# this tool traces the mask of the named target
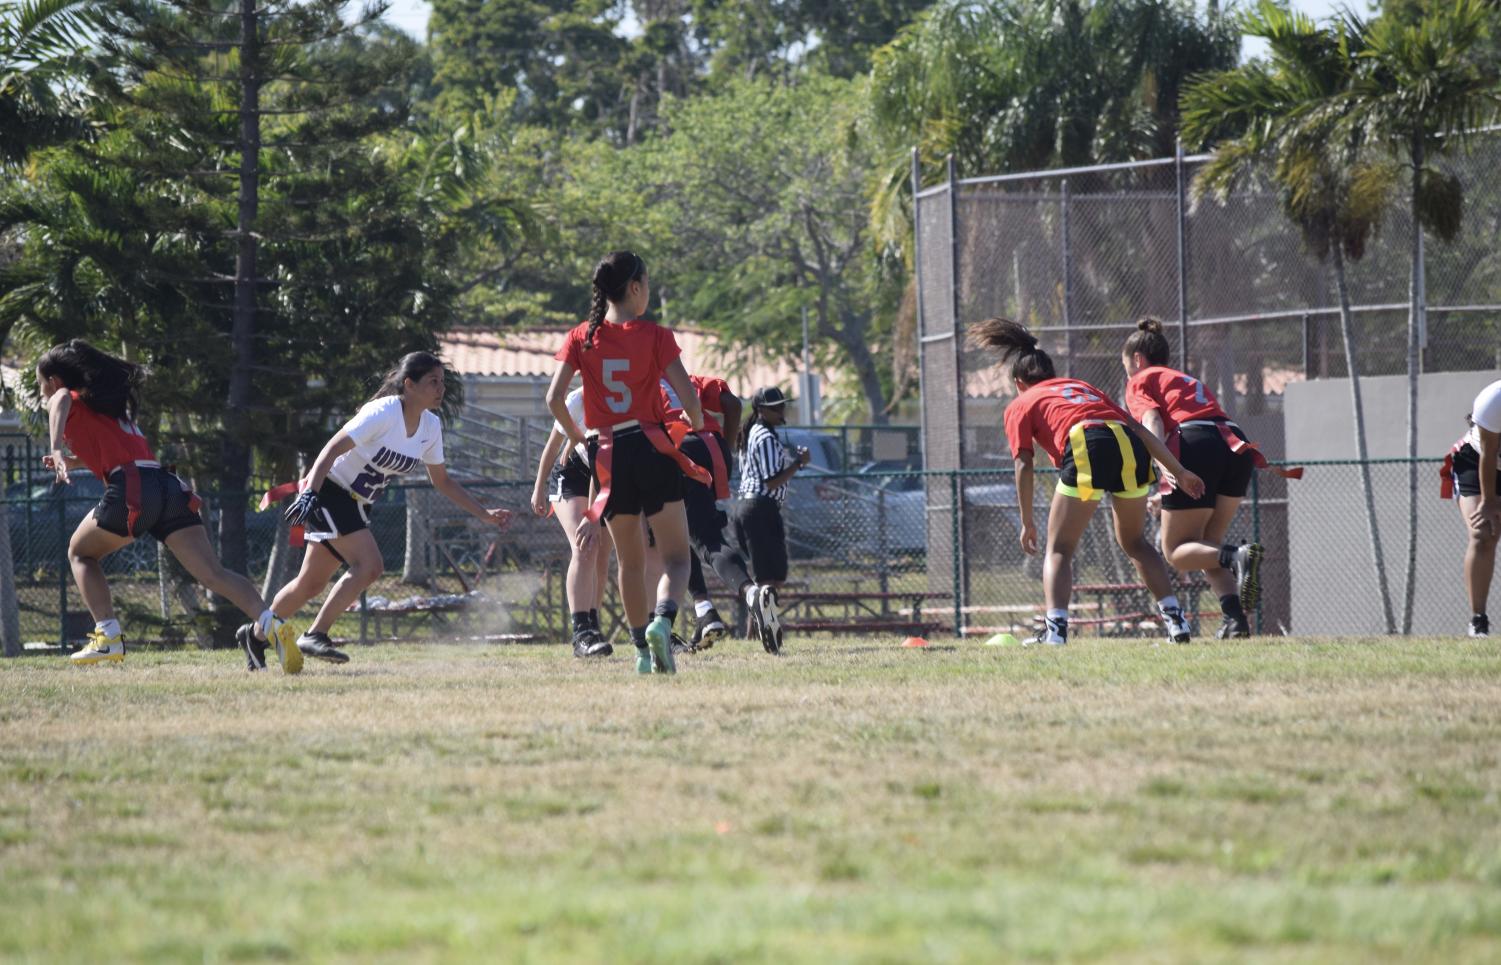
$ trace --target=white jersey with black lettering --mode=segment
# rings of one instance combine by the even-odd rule
[[[354,448],[337,458],[328,476],[351,493],[358,500],[369,503],[389,483],[416,470],[421,465],[442,465],[444,460],[441,420],[432,410],[424,411],[415,434],[407,434],[402,402],[400,396],[389,396],[369,401],[342,429],[354,443]]]

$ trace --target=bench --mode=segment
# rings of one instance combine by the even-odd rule
[[[878,633],[889,633],[923,637],[943,631],[946,625],[933,621],[922,622],[902,621],[865,621],[855,622],[814,621],[810,622],[783,622],[784,632],[810,633],[851,634],[868,635]]]
[[[944,630],[944,623],[923,617],[922,608],[925,602],[952,599],[951,593],[930,591],[882,592],[792,590],[778,592],[778,605],[785,632],[802,633],[821,632],[855,634],[896,633],[923,636]],[[907,605],[893,607],[894,603]]]

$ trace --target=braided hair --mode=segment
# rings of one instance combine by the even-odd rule
[[[1011,376],[1015,381],[1032,385],[1056,377],[1053,361],[1045,351],[1037,347],[1039,340],[1017,322],[1001,317],[994,317],[973,325],[969,329],[970,341],[981,346],[1000,349],[1001,362],[1011,362]]]
[[[584,342],[585,349],[593,349],[596,330],[604,321],[609,302],[620,302],[625,298],[630,283],[639,280],[646,275],[645,261],[633,252],[621,250],[609,252],[596,266],[591,279],[592,291],[591,309],[588,318],[589,324]]]
[[[1135,353],[1140,352],[1150,366],[1165,366],[1170,362],[1171,351],[1167,340],[1163,333],[1163,323],[1155,317],[1148,316],[1137,320],[1137,330],[1128,337],[1122,353],[1128,359]]]
[[[42,377],[58,377],[64,386],[79,393],[79,397],[93,410],[111,418],[134,422],[139,408],[138,392],[148,374],[145,367],[102,351],[81,338],[52,346],[41,356],[36,368]]]

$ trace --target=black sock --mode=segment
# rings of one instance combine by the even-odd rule
[[[637,649],[645,650],[648,646],[646,635],[646,626],[631,628],[630,633],[631,638]]]
[[[1227,618],[1244,621],[1246,617],[1239,596],[1235,594],[1227,594],[1219,597],[1222,612]]]
[[[659,603],[653,613],[657,616],[666,618],[670,624],[674,624],[678,611],[678,606],[676,601],[668,600]]]
[[[592,609],[588,611],[589,625],[591,629],[598,631],[601,629],[599,618],[599,613],[598,609]]]
[[[1224,569],[1231,569],[1233,565],[1238,547],[1227,544],[1221,547],[1219,551],[1218,560],[1219,566]]]
[[[577,635],[582,632],[592,629],[590,622],[588,611],[574,611],[571,615],[573,633]]]

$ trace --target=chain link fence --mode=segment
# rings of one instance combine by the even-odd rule
[[[1162,318],[1178,364],[1212,388],[1228,411],[1273,459],[1284,456],[1283,390],[1291,381],[1348,378],[1350,372],[1331,266],[1311,255],[1268,184],[1255,182],[1225,198],[1194,198],[1192,184],[1207,155],[961,180],[951,164],[945,182],[923,189],[914,155],[915,221],[924,468],[992,471],[1010,464],[1000,416],[1014,391],[993,355],[966,345],[965,328],[994,314],[1013,317],[1034,331],[1063,374],[1093,383],[1120,399],[1125,385],[1120,350],[1141,315]],[[1463,231],[1454,242],[1426,241],[1427,319],[1420,361],[1425,374],[1501,368],[1501,187],[1492,173],[1501,162],[1501,131],[1478,138],[1438,164],[1460,179],[1466,198]],[[1406,373],[1411,221],[1399,202],[1347,275],[1353,310],[1350,347],[1361,377]],[[950,522],[959,501],[936,484],[929,484],[929,583],[964,588],[966,606],[985,578],[965,512]],[[1401,542],[1412,522],[1405,513],[1388,524],[1392,542]],[[1426,438],[1420,455],[1442,455],[1453,438]],[[1388,435],[1402,431],[1383,425],[1372,430]],[[1393,470],[1392,485],[1408,490]]]
[[[938,471],[811,472],[796,479],[785,510],[792,578],[781,596],[790,639],[830,630],[871,635],[1028,634],[1042,610],[1041,560],[1020,551],[1017,489],[1010,469]],[[469,518],[424,484],[391,489],[371,509],[372,528],[382,551],[387,572],[334,630],[343,640],[512,640],[563,643],[569,639],[564,580],[569,548],[557,519],[532,515],[527,483],[474,481],[465,483],[483,503],[511,508],[517,516],[503,535]],[[1306,635],[1380,633],[1383,629],[1361,500],[1352,497],[1360,464],[1348,460],[1310,464],[1306,478],[1294,483],[1259,473],[1229,537],[1266,544],[1263,603],[1255,618],[1261,633]],[[43,482],[26,492],[10,487],[0,509],[9,547],[20,639],[35,644],[77,643],[91,627],[67,566],[66,546],[73,529],[98,499],[82,482],[59,490]],[[206,646],[224,642],[209,598],[147,537],[105,561],[118,609],[134,640]],[[1075,633],[1160,639],[1152,601],[1113,536],[1108,497],[1079,547],[1075,565]],[[1416,633],[1462,633],[1468,614],[1460,572],[1466,529],[1453,503],[1438,500],[1435,487],[1422,501]],[[298,567],[301,551],[286,547],[286,528],[273,511],[249,514],[253,579],[273,593]],[[1384,526],[1399,523],[1408,464],[1404,459],[1371,461]],[[1179,575],[1178,592],[1201,634],[1212,634],[1219,623],[1218,602],[1199,576]],[[1388,579],[1395,594],[1406,569],[1404,551],[1395,529],[1387,547]],[[1055,476],[1043,471],[1037,479],[1035,520],[1044,533]],[[613,584],[606,596],[603,621],[619,644],[626,638]],[[727,618],[733,613],[734,593],[709,575],[711,593]],[[209,497],[204,510],[210,533],[223,500]],[[1437,460],[1422,460],[1421,472],[1436,483]]]

